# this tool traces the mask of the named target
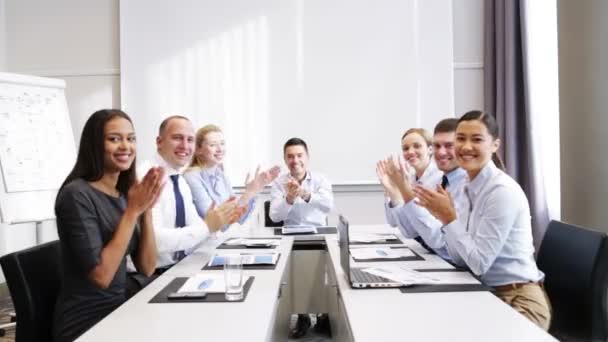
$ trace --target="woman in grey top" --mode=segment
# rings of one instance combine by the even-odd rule
[[[127,252],[131,255],[139,272],[150,275],[154,272],[156,260],[156,249],[150,211],[161,190],[163,176],[161,168],[152,168],[140,182],[136,182],[135,167],[135,135],[130,118],[121,110],[101,110],[94,113],[85,124],[82,134],[76,164],[60,188],[55,204],[58,232],[61,244],[63,275],[62,287],[55,310],[53,333],[55,341],[72,341],[115,309],[125,301],[126,263]]]

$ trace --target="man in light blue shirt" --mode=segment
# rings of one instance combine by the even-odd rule
[[[284,221],[284,225],[304,225],[323,226],[327,224],[327,217],[333,205],[333,197],[331,183],[321,174],[308,170],[308,164],[309,158],[307,144],[299,138],[291,138],[284,144],[284,159],[289,169],[289,173],[279,176],[271,188],[271,201],[269,213],[270,218],[275,222]]]
[[[333,197],[331,183],[321,174],[308,170],[309,155],[307,145],[301,138],[291,138],[284,144],[284,160],[289,169],[288,173],[278,177],[271,189],[271,201],[269,213],[270,219],[276,222],[283,221],[285,225],[304,225],[323,226],[327,224],[327,217],[333,205]],[[290,333],[290,338],[299,338],[305,335],[311,324],[311,320],[309,314],[299,314],[296,326]],[[325,333],[329,331],[329,320],[327,314],[319,314],[315,328],[317,332]]]
[[[391,186],[397,189],[387,191],[398,192],[400,196],[400,203],[390,209],[392,216],[396,219],[399,228],[406,237],[415,238],[427,246],[438,255],[448,261],[452,261],[447,249],[445,239],[441,231],[443,224],[424,208],[416,204],[415,195],[409,183],[401,181],[404,177],[397,172],[393,172],[388,178],[392,181],[387,185],[382,184],[386,187]],[[426,185],[433,188],[439,184],[452,194],[452,198],[460,198],[459,194],[463,191],[463,187],[467,179],[466,171],[458,167],[454,153],[455,132],[458,119],[452,118],[442,120],[435,126],[433,140],[433,157],[437,168],[444,173],[438,184]],[[393,171],[398,171],[395,167]]]

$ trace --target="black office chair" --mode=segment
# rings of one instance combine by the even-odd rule
[[[605,233],[593,231],[558,221],[551,221],[541,244],[537,261],[538,266],[545,274],[545,287],[553,308],[553,315],[550,332],[560,340],[607,341],[608,337],[607,291],[608,287],[608,252],[607,237]]]
[[[0,257],[0,264],[6,280],[16,312],[17,322],[15,338],[17,342],[52,341],[53,314],[61,286],[61,254],[59,241],[54,241]]]
[[[271,219],[269,215],[270,205],[270,201],[265,201],[264,204],[264,213],[265,227],[281,227],[285,224],[284,223],[283,221],[275,222]]]

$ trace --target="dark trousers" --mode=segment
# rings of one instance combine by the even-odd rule
[[[163,268],[157,268],[153,274],[149,278],[144,275],[136,272],[127,273],[126,291],[126,298],[128,299],[140,291],[157,278],[163,273],[171,267],[167,267]]]

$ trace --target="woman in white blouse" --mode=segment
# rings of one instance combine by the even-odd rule
[[[443,174],[436,166],[432,158],[432,137],[427,130],[420,128],[410,128],[403,135],[401,139],[401,146],[403,159],[401,163],[406,162],[407,166],[403,165],[402,170],[410,172],[406,175],[412,185],[423,185],[427,187],[433,187],[440,182]],[[413,238],[419,235],[410,228],[411,224],[404,222],[405,218],[401,216],[397,215],[397,208],[403,204],[404,200],[396,184],[389,179],[386,173],[386,169],[390,163],[394,163],[390,158],[377,162],[377,174],[388,198],[385,202],[385,210],[387,221],[391,226],[399,226],[404,235],[408,238]]]
[[[455,200],[463,204],[458,206],[457,211],[449,194],[439,186],[434,190],[421,186],[415,187],[415,192],[419,200],[419,204],[426,208],[445,225],[442,229],[447,245],[448,251],[454,262],[467,267],[487,285],[494,287],[497,296],[543,329],[548,330],[551,317],[550,305],[542,284],[544,275],[536,266],[532,236],[530,211],[528,201],[519,184],[502,170],[502,163],[496,154],[500,144],[498,137],[498,126],[493,116],[479,111],[471,111],[460,117],[456,132],[455,150],[458,163],[468,174],[469,179],[460,198]]]

